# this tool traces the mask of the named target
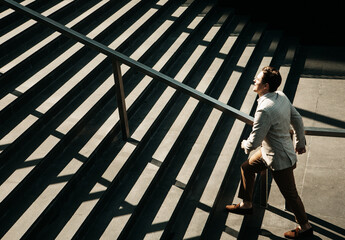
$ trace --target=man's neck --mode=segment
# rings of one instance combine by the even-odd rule
[[[268,91],[264,91],[266,92],[262,92],[258,94],[259,98],[263,96],[268,93],[270,92]]]

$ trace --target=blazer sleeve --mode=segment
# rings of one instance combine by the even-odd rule
[[[296,134],[295,145],[296,145],[295,148],[301,148],[305,147],[306,143],[304,126],[303,121],[301,116],[292,104],[291,105],[291,124]]]
[[[268,112],[264,109],[261,109],[257,110],[254,117],[254,121],[251,134],[250,135],[246,141],[245,139],[242,143],[242,147],[244,150],[246,154],[255,149],[261,145],[269,130],[271,126],[270,116],[269,116]]]

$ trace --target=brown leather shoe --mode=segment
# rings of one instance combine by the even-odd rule
[[[299,228],[294,229],[296,230],[292,230],[285,233],[284,234],[285,237],[291,239],[307,239],[313,237],[313,229],[311,228],[305,231],[303,231]]]
[[[231,205],[227,205],[226,208],[229,212],[236,214],[243,215],[249,215],[253,214],[253,208],[240,208],[240,204],[233,204]]]

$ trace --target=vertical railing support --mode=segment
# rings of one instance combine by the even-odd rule
[[[268,199],[268,169],[265,170],[261,172],[260,181],[260,204],[261,206],[266,208],[267,207]]]
[[[119,114],[120,119],[120,123],[122,134],[122,136],[123,140],[127,140],[129,137],[129,127],[127,114],[125,100],[124,88],[123,83],[120,65],[121,65],[119,61],[115,59],[112,59],[113,70],[115,82],[116,96]]]

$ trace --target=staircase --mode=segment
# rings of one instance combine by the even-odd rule
[[[239,166],[246,157],[238,146],[241,140],[248,135],[251,127],[122,64],[122,70],[131,138],[124,142],[121,137],[111,62],[103,55],[7,8],[0,4],[0,85],[0,238],[5,239],[181,239],[218,239],[228,235],[224,226],[227,216],[223,206],[235,197],[239,181]],[[279,68],[283,77],[282,89],[293,99],[296,77],[300,70],[298,41],[280,31],[269,28],[266,24],[250,20],[248,16],[236,14],[234,9],[218,6],[216,0],[146,0],[123,0],[119,1],[101,0],[84,1],[80,0],[24,0],[22,4],[148,66],[238,109],[250,115],[255,110],[256,94],[252,92],[252,80],[263,66],[271,65]],[[289,88],[284,87],[285,82],[291,83]]]

